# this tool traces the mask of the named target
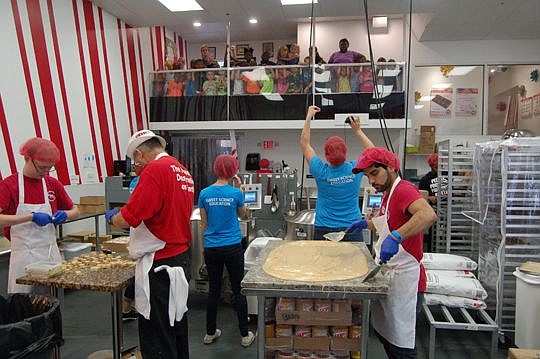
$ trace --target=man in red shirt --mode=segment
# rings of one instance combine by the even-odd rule
[[[128,144],[127,154],[134,162],[135,166],[142,168],[138,183],[125,206],[120,210],[110,210],[106,212],[107,221],[115,226],[130,227],[130,253],[138,258],[136,271],[135,290],[135,307],[139,312],[139,339],[143,358],[156,358],[185,359],[189,358],[187,315],[184,314],[180,321],[174,321],[174,326],[170,326],[170,308],[178,304],[169,302],[169,290],[174,291],[176,287],[172,287],[168,271],[153,272],[155,268],[165,265],[177,269],[181,267],[188,282],[191,276],[190,251],[191,236],[190,219],[194,201],[194,183],[188,170],[174,158],[165,152],[165,140],[148,130],[141,130],[133,135]],[[184,299],[188,299],[186,291]]]
[[[62,261],[56,242],[56,234],[54,226],[62,223],[78,215],[79,211],[66,192],[63,185],[56,179],[49,176],[49,172],[54,170],[54,166],[60,159],[60,152],[54,143],[49,140],[35,137],[28,140],[20,147],[20,154],[26,158],[22,173],[15,173],[4,179],[0,184],[0,226],[4,226],[3,230],[6,237],[11,240],[11,247],[8,292],[43,292],[40,288],[16,284],[14,280],[24,275],[24,266],[37,261],[54,261],[58,262]]]
[[[426,277],[424,269],[420,262],[423,256],[423,232],[436,221],[437,217],[430,205],[423,198],[414,185],[407,181],[401,180],[398,174],[400,163],[398,156],[384,148],[373,147],[365,149],[358,158],[356,167],[353,169],[353,173],[363,172],[368,178],[369,182],[377,191],[384,193],[379,215],[371,220],[362,219],[352,224],[348,231],[368,228],[377,231],[379,240],[375,244],[376,260],[384,264],[383,269],[393,269],[393,275],[390,280],[387,298],[372,303],[372,323],[382,343],[389,358],[416,358],[415,337],[416,314],[421,303],[422,295],[426,287]]]

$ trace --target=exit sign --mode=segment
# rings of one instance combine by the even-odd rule
[[[275,142],[272,140],[264,140],[263,143],[263,148],[266,149],[273,149],[275,145]]]

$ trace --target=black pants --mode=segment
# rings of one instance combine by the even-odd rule
[[[337,228],[321,227],[315,226],[314,228],[314,232],[313,239],[316,240],[325,240],[324,235],[325,234],[333,232],[345,231],[347,227],[341,228]],[[353,234],[346,234],[342,240],[342,241],[359,242],[363,242],[363,236],[361,231],[359,231]]]
[[[142,356],[146,359],[160,358],[175,359],[189,359],[188,330],[187,311],[180,322],[175,322],[174,328],[170,326],[168,310],[169,304],[169,292],[170,282],[168,272],[164,270],[157,273],[154,272],[154,268],[163,265],[167,265],[171,267],[176,267],[181,266],[184,270],[186,278],[189,282],[191,278],[191,263],[190,252],[189,250],[176,256],[159,260],[155,260],[149,273],[150,291],[150,301],[151,307],[150,320],[146,320],[142,315],[139,315],[138,325],[139,329],[139,339]]]
[[[375,331],[376,336],[377,336],[383,345],[386,353],[389,359],[416,359],[417,355],[416,346],[412,349],[399,347],[391,343],[378,333]],[[418,292],[417,297],[417,304],[416,308],[417,320],[422,307],[423,299],[423,293]]]
[[[233,292],[235,309],[237,313],[238,323],[241,336],[244,337],[248,335],[248,323],[247,302],[245,296],[240,293],[240,285],[244,275],[244,255],[241,243],[233,245],[218,247],[204,248],[204,258],[208,273],[209,279],[209,291],[207,305],[207,309],[206,328],[207,334],[214,335],[216,330],[217,310],[221,293],[221,286],[223,274],[223,267],[225,265],[229,274],[231,287]]]

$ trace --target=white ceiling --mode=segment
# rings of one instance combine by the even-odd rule
[[[227,14],[230,14],[232,41],[296,38],[297,22],[308,21],[307,17],[311,15],[311,5],[282,6],[279,0],[197,0],[204,10],[198,11],[172,13],[156,0],[92,0],[94,3],[133,26],[164,25],[183,36],[187,40],[196,43],[226,41],[226,32]],[[420,41],[520,39],[540,39],[540,0],[413,0],[413,13],[423,15],[422,19],[427,19],[424,31],[416,34],[420,36]],[[315,7],[315,15],[318,21],[323,21],[327,18],[364,18],[363,0],[319,0]],[[409,0],[368,0],[369,15],[392,15],[409,14]],[[250,17],[258,17],[259,23],[254,25],[247,23]],[[203,25],[199,29],[192,26],[193,21],[201,21]]]

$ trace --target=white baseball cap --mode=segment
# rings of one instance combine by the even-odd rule
[[[133,154],[135,150],[143,143],[152,138],[157,138],[164,148],[166,146],[166,142],[164,138],[158,135],[156,135],[153,131],[149,130],[141,130],[133,134],[128,143],[127,150],[127,156],[133,159]]]

